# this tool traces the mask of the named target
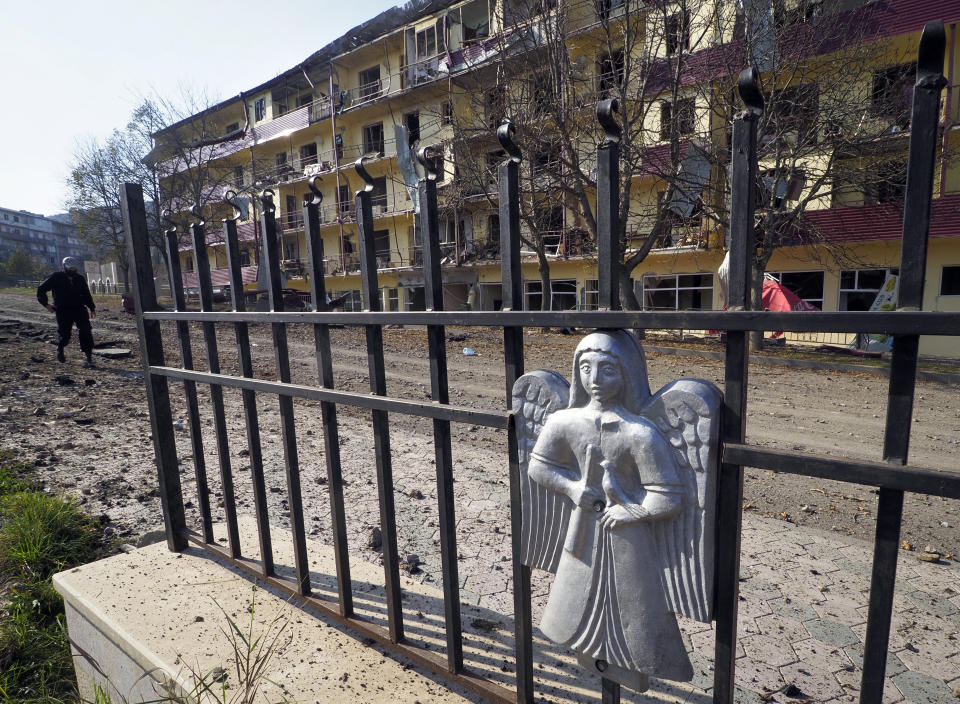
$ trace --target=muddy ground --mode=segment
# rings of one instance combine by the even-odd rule
[[[36,464],[48,489],[74,495],[91,514],[103,516],[107,532],[119,542],[133,542],[162,523],[134,319],[120,312],[116,300],[102,304],[93,329],[97,342],[113,341],[132,350],[130,358],[98,361],[96,369],[86,370],[74,339],[64,365],[54,361],[54,319],[30,295],[0,292],[0,443]],[[750,367],[748,442],[779,449],[879,460],[882,450],[886,378],[858,373],[813,371],[755,364]],[[453,425],[453,438],[459,534],[465,597],[491,595],[490,556],[505,560],[508,487],[504,433],[476,426]],[[750,469],[745,486],[744,511],[873,540],[877,493],[870,488]],[[401,555],[417,554],[422,579],[440,581],[431,423],[394,414],[390,417]],[[369,537],[379,522],[369,412],[341,406],[339,417],[351,551],[373,561],[380,558]],[[451,403],[494,410],[504,405],[502,338],[498,330],[448,329]],[[956,386],[920,382],[917,388],[910,452],[911,464],[953,472],[960,462],[960,395]],[[329,512],[320,410],[314,402],[295,402],[307,530],[319,540],[330,538]],[[915,549],[929,545],[950,556],[960,553],[960,502],[933,497],[907,495],[902,538]],[[425,330],[408,328],[384,330],[389,395],[416,400],[429,399],[429,369]],[[283,527],[289,517],[276,398],[265,396],[258,400],[271,521]],[[332,329],[336,386],[343,390],[368,391],[366,350],[362,329]],[[239,392],[225,390],[230,443],[227,458],[236,477],[238,510],[252,514],[247,444]],[[568,374],[577,336],[530,331],[526,335],[526,369],[549,368]],[[722,362],[650,353],[647,362],[652,389],[680,376],[696,376],[722,385]],[[197,527],[197,499],[182,385],[170,384],[189,525]],[[209,390],[200,386],[205,461],[212,491],[215,517],[224,515]],[[293,382],[315,384],[317,378],[312,331],[305,326],[290,326]],[[251,326],[257,377],[276,378],[269,326]],[[218,336],[223,373],[236,373],[236,344],[232,327],[222,326]],[[207,368],[201,330],[194,325],[192,337],[197,368]],[[166,327],[165,351],[172,364],[180,364],[173,325]],[[461,354],[464,346],[477,351],[475,357]]]

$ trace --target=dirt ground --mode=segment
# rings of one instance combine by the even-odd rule
[[[130,358],[98,361],[96,369],[81,369],[82,357],[74,339],[64,365],[54,361],[55,320],[28,294],[0,293],[0,442],[36,464],[48,489],[73,495],[93,515],[103,515],[107,532],[119,542],[133,542],[162,523],[134,318],[121,312],[115,299],[100,306],[93,330],[97,342],[113,341],[132,350]],[[878,460],[882,450],[886,378],[858,373],[813,371],[766,365],[750,365],[748,442],[773,448]],[[453,447],[465,589],[470,592],[470,560],[479,571],[490,569],[481,554],[505,548],[508,487],[504,433],[476,426],[453,425]],[[877,492],[869,488],[750,469],[745,486],[744,511],[873,540]],[[438,537],[430,421],[394,416],[390,417],[401,555],[418,554],[423,579],[439,581]],[[341,406],[339,416],[351,549],[374,561],[379,557],[369,538],[378,521],[370,412]],[[451,403],[495,410],[504,406],[502,335],[494,329],[448,329]],[[918,383],[910,450],[911,464],[956,472],[960,455],[960,395],[955,385]],[[315,403],[296,401],[297,434],[308,532],[319,539],[329,538],[329,512],[320,410]],[[902,538],[917,550],[927,545],[952,556],[960,552],[960,502],[931,497],[907,495]],[[385,329],[388,394],[414,400],[429,398],[429,363],[424,329]],[[258,398],[271,521],[282,526],[288,517],[279,417],[274,397]],[[332,329],[336,388],[368,392],[366,349],[362,329]],[[230,444],[226,457],[236,477],[238,510],[252,514],[247,445],[239,392],[225,390]],[[526,335],[526,369],[550,368],[568,375],[577,336],[530,331]],[[681,376],[697,376],[722,386],[722,362],[650,353],[647,364],[652,389]],[[170,384],[188,520],[197,527],[196,492],[182,385]],[[317,377],[312,331],[306,326],[290,326],[293,382],[315,384]],[[215,517],[224,513],[208,388],[200,387],[205,461],[212,491]],[[276,378],[269,326],[251,326],[256,372],[261,378]],[[231,326],[219,327],[219,348],[224,373],[236,373],[236,343]],[[196,366],[205,370],[206,354],[199,325],[191,328]],[[180,361],[173,325],[166,328],[165,353],[174,366]],[[461,354],[464,346],[477,351],[475,357]]]

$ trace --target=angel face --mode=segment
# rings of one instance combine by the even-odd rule
[[[619,398],[624,388],[624,382],[623,373],[618,359],[613,355],[600,351],[587,351],[580,355],[578,371],[581,384],[588,393],[593,403],[606,404]]]

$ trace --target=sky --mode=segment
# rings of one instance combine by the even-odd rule
[[[0,80],[6,100],[0,115],[0,206],[48,215],[66,211],[68,166],[79,141],[102,138],[126,124],[135,106],[151,95],[177,96],[185,85],[191,92],[205,92],[214,103],[260,84],[299,63],[321,47],[384,10],[402,4],[404,0],[283,0],[274,3],[246,0],[81,0],[25,0],[3,4],[3,40],[0,44]]]

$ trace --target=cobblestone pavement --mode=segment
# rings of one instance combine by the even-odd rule
[[[856,702],[859,693],[873,545],[857,538],[746,513],[743,526],[736,682],[742,704],[765,702]],[[934,564],[917,561],[916,552],[900,551],[884,702],[911,704],[958,704],[960,689],[960,567],[948,562]],[[463,602],[503,615],[512,613],[509,518],[509,488],[498,469],[503,449],[494,445],[484,448],[454,447],[456,507],[461,594]],[[416,424],[392,438],[401,558],[414,553],[421,563],[411,576],[438,587],[441,581],[433,444]],[[368,541],[373,527],[379,525],[372,450],[358,448],[344,457],[351,553],[355,558],[378,562],[382,555]],[[696,672],[692,688],[655,681],[651,691],[643,695],[624,695],[624,701],[676,701],[705,704],[711,700],[714,625],[681,620]],[[305,506],[310,536],[329,544],[329,508],[325,495]],[[534,624],[538,623],[550,586],[550,574],[533,572]],[[344,436],[364,437],[366,420],[342,417]],[[319,467],[306,469],[305,475],[322,475]],[[268,431],[265,445],[275,440]]]

